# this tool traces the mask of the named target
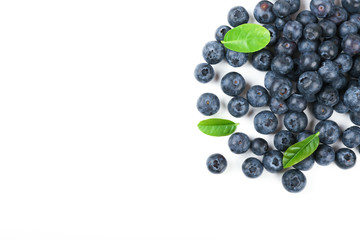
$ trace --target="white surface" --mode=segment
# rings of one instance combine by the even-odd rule
[[[252,138],[261,136],[254,131],[252,120],[258,109],[246,118],[234,119],[224,109],[230,98],[221,93],[218,79],[206,85],[198,83],[192,75],[196,64],[203,62],[201,51],[204,44],[213,38],[215,29],[222,24],[227,24],[227,11],[234,6],[243,4],[251,14],[257,1],[127,1],[2,1],[0,9],[0,53],[0,239],[286,239],[358,239],[359,194],[360,166],[344,172],[334,165],[323,167],[316,165],[306,175],[308,182],[304,191],[299,194],[290,194],[283,189],[280,175],[266,172],[258,179],[247,179],[240,170],[243,160],[253,154],[235,155],[227,147],[227,138],[213,138],[200,133],[196,126],[199,120],[206,119],[196,110],[195,103],[201,93],[211,91],[219,95],[222,103],[221,110],[216,116],[235,120],[241,123],[237,131],[245,132]],[[248,65],[237,69],[221,64],[214,66],[220,79],[227,71],[238,70],[250,85],[263,84],[263,75]],[[228,169],[221,175],[210,174],[205,165],[206,157],[215,152],[221,152],[228,160]],[[344,128],[350,125],[348,117],[335,114],[333,118]],[[267,140],[272,143],[272,137],[268,135]]]

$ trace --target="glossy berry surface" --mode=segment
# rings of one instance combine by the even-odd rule
[[[266,170],[272,173],[279,172],[283,169],[283,166],[282,161],[283,155],[280,151],[276,150],[271,150],[273,151],[266,152],[263,158],[262,162]]]
[[[353,127],[348,128],[343,132],[342,137],[342,141],[345,146],[349,148],[354,148],[359,146],[360,144],[360,127],[355,126],[351,126]]]
[[[334,8],[334,4],[333,0],[311,0],[310,4],[310,8],[313,14],[319,18],[324,18],[332,15],[335,9]]]
[[[350,112],[350,120],[356,125],[360,126],[360,112]]]
[[[283,31],[283,36],[287,39],[291,41],[297,41],[301,38],[303,31],[303,27],[301,23],[295,20],[291,20],[293,21],[288,21],[285,25]]]
[[[360,112],[360,87],[352,87],[348,89],[347,89],[344,96],[344,104],[353,112]]]
[[[306,178],[304,174],[299,170],[295,169],[292,169],[285,172],[282,177],[282,183],[285,189],[290,192],[292,193],[296,193],[301,191],[305,188],[306,184]]]
[[[215,74],[213,67],[210,64],[206,63],[201,63],[196,66],[194,73],[195,79],[202,83],[206,83],[210,81],[214,78]]]
[[[233,67],[240,67],[244,65],[248,60],[249,56],[249,54],[247,53],[236,52],[228,49],[226,52],[225,58],[228,64]]]
[[[273,5],[271,2],[267,1],[261,1],[255,6],[253,14],[257,22],[264,24],[273,23],[275,20],[276,16],[273,12],[272,9]]]
[[[268,50],[267,49],[263,49],[253,54],[252,55],[252,60],[251,62],[254,68],[261,71],[266,71],[270,69],[271,63],[273,58],[273,54]]]
[[[296,138],[294,134],[292,132],[284,130],[280,130],[282,131],[277,132],[274,137],[274,145],[276,149],[283,152],[287,150],[290,146],[296,143]]]
[[[273,113],[269,111],[262,111],[255,116],[254,121],[254,126],[257,132],[261,133],[262,134],[270,134],[275,132],[278,125],[278,120],[274,113]]]
[[[262,174],[263,170],[263,166],[261,162],[257,159],[252,157],[245,160],[242,165],[242,170],[245,175],[246,176],[250,178],[256,178],[260,176]]]
[[[319,136],[320,142],[327,144],[332,144],[336,142],[339,138],[341,134],[340,128],[339,127],[336,122],[335,122],[331,120],[323,120],[325,121],[320,121],[315,127],[315,132],[320,132],[320,134]]]
[[[324,144],[320,144],[314,154],[315,159],[316,163],[322,166],[324,166],[328,165],[333,162],[334,162],[335,158],[335,152],[333,148],[328,145]]]
[[[310,71],[317,71],[321,63],[321,59],[319,55],[315,52],[303,52],[305,53],[301,53],[299,59],[299,67],[303,72]]]
[[[274,97],[270,99],[270,103],[269,106],[271,111],[276,114],[281,115],[287,113],[289,109],[285,101],[285,100],[280,99]]]
[[[317,94],[321,89],[323,85],[323,82],[321,77],[318,72],[314,71],[307,71],[309,72],[305,72],[299,76],[297,87],[300,92],[301,93],[305,95],[310,95]]]
[[[237,96],[239,95],[244,91],[245,87],[245,81],[241,74],[240,74],[236,72],[228,72],[221,80],[221,88],[225,94],[226,94],[230,96]]]
[[[267,141],[262,138],[257,138],[253,140],[252,140],[250,148],[252,152],[256,155],[261,156],[265,154],[268,150],[269,149]]]
[[[291,11],[291,9],[290,5],[287,1],[283,0],[276,0],[274,4],[272,10],[274,14],[278,17],[283,18],[290,15]]]
[[[228,16],[228,20],[229,24],[233,27],[235,27],[248,22],[249,20],[249,15],[245,8],[244,8],[241,6],[236,6],[238,7],[234,7],[229,11]]]
[[[285,78],[280,78],[282,79],[275,80],[272,84],[270,88],[270,93],[271,97],[280,99],[285,100],[289,98],[292,92],[292,90],[293,86],[291,81]]]
[[[292,59],[290,56],[284,55],[278,55],[274,57],[271,63],[271,70],[276,73],[283,75],[285,75],[291,72],[293,68],[294,64]]]
[[[322,104],[333,107],[334,106],[339,102],[339,95],[338,91],[334,88],[332,86],[328,85],[329,86],[325,86],[318,94],[317,97],[317,101],[321,104]]]
[[[324,39],[329,39],[335,36],[337,32],[337,27],[335,23],[329,20],[325,19],[318,23],[322,30],[322,37],[326,38]]]
[[[269,103],[270,97],[268,91],[263,87],[259,85],[255,85],[250,88],[247,93],[247,99],[250,105],[254,107],[261,107],[265,106]]]
[[[335,152],[335,162],[337,166],[343,169],[348,169],[353,167],[356,163],[356,157],[355,153],[351,150],[346,148],[341,148]]]
[[[284,120],[284,124],[286,128],[290,131],[294,133],[296,133],[304,131],[307,126],[308,122],[308,119],[305,113],[301,112],[289,112],[285,114]]]
[[[211,93],[204,93],[198,98],[197,103],[197,107],[198,111],[204,115],[209,116],[213,115],[213,114],[217,113],[220,108],[220,101],[218,97],[215,94]]]
[[[227,161],[224,156],[218,153],[217,153],[209,156],[206,162],[207,167],[210,172],[215,174],[219,174],[225,171],[225,170],[227,166]]]
[[[229,112],[233,117],[237,117],[238,118],[244,116],[248,113],[249,109],[249,104],[247,100],[245,98],[241,97],[233,97],[229,102],[227,107]]]
[[[313,155],[312,155],[298,163],[293,166],[294,168],[302,171],[306,171],[310,170],[313,166],[315,162],[315,159]]]
[[[225,25],[222,25],[218,27],[215,32],[215,39],[219,42],[223,41],[224,39],[225,34],[231,29],[229,26]]]
[[[312,41],[316,41],[319,40],[322,35],[322,29],[319,24],[313,23],[309,23],[311,24],[306,25],[303,31],[303,35],[305,39]]]
[[[250,147],[251,143],[250,139],[249,138],[246,134],[242,133],[235,133],[231,135],[228,141],[228,145],[231,151],[236,154],[239,154],[247,152]]]
[[[329,106],[315,102],[312,107],[312,112],[314,117],[319,120],[325,120],[331,117],[333,113],[333,108]]]
[[[307,10],[303,10],[297,15],[296,20],[297,21],[301,23],[304,27],[309,24],[312,23],[318,23],[318,19],[317,18],[311,11]]]
[[[302,112],[306,109],[307,105],[307,102],[305,98],[300,94],[292,94],[287,100],[287,105],[290,111],[301,112]]]
[[[225,55],[225,50],[224,46],[220,43],[216,41],[211,41],[206,44],[203,49],[203,57],[206,62],[210,64],[216,64],[220,62],[224,59]]]

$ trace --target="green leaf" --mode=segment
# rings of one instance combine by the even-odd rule
[[[211,119],[204,120],[199,122],[198,126],[199,130],[208,135],[213,136],[226,136],[231,134],[235,131],[238,124],[226,119],[211,118]]]
[[[293,145],[288,148],[285,152],[283,158],[283,166],[284,168],[288,168],[300,162],[308,157],[318,148],[319,144],[319,137],[320,131],[315,134],[310,136],[304,140]]]
[[[255,52],[260,50],[266,46],[267,46],[270,41],[270,32],[264,27],[260,25],[256,24],[242,24],[230,30],[226,33],[222,42],[225,47],[233,51],[247,53]]]

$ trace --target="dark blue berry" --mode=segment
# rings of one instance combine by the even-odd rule
[[[307,105],[307,101],[306,100],[303,96],[304,95],[298,94],[292,94],[287,100],[287,105],[290,111],[301,112],[302,112],[306,109]]]
[[[356,126],[354,126],[349,128],[344,131],[342,137],[342,141],[345,146],[349,148],[354,148],[359,146],[360,144],[360,128]]]
[[[316,23],[310,23],[304,27],[303,34],[304,38],[311,41],[315,41],[319,40],[322,35],[322,28]]]
[[[233,67],[240,67],[246,63],[249,57],[249,55],[248,53],[244,53],[233,51],[228,49],[226,52],[226,60],[230,66],[231,65]]]
[[[251,144],[250,148],[252,152],[256,155],[261,156],[265,154],[268,150],[269,149],[267,141],[261,138],[255,138],[251,143]]]
[[[307,126],[308,122],[308,119],[305,113],[301,112],[289,112],[285,114],[284,119],[284,124],[286,128],[290,131],[294,133],[296,133],[304,131]]]
[[[328,165],[334,161],[335,159],[335,152],[333,148],[328,145],[324,144],[320,144],[314,154],[315,160],[319,165],[324,166]]]
[[[323,81],[322,81],[321,77],[318,72],[313,71],[309,71],[302,74],[301,74],[298,80],[297,87],[300,93],[304,94],[305,98],[306,96],[310,96],[318,93],[321,89],[323,85]]]
[[[342,99],[340,99],[338,103],[339,104],[337,104],[333,107],[336,112],[339,113],[345,113],[349,112],[349,108],[344,104]]]
[[[293,166],[294,168],[299,170],[304,171],[310,170],[313,166],[315,162],[315,157],[312,155],[298,163]]]
[[[311,0],[310,4],[310,8],[311,10],[314,14],[316,16],[319,18],[324,18],[332,15],[334,11],[334,4],[333,0]]]
[[[203,57],[207,63],[212,64],[216,64],[220,62],[224,59],[225,55],[225,51],[224,46],[220,43],[216,41],[207,42],[203,49]]]
[[[245,160],[242,165],[242,170],[245,175],[250,178],[256,178],[260,176],[262,174],[263,170],[263,166],[261,162],[257,159],[252,157]]]
[[[283,166],[282,161],[283,155],[280,151],[276,150],[271,150],[273,151],[266,152],[263,158],[262,162],[266,170],[272,173],[279,172],[283,169]]]
[[[272,71],[268,71],[265,75],[264,80],[264,86],[269,90],[270,90],[272,83],[276,80],[280,78],[284,78],[282,76]]]
[[[352,56],[353,56],[360,53],[360,36],[357,34],[349,34],[345,36],[341,43],[342,48],[344,52]]]
[[[266,89],[263,87],[259,85],[255,85],[250,88],[247,93],[247,99],[250,105],[254,107],[261,107],[265,106],[269,103],[270,97]]]
[[[332,144],[336,142],[339,138],[341,134],[341,132],[339,126],[334,121],[330,120],[324,120],[317,123],[317,125],[315,127],[315,132],[320,132],[319,138],[321,143],[328,144]]]
[[[220,108],[220,103],[219,99],[215,94],[209,93],[204,93],[198,98],[197,103],[197,107],[198,111],[204,115],[209,116],[214,114],[217,113]]]
[[[303,30],[303,27],[301,23],[297,21],[288,21],[285,25],[283,31],[283,36],[287,39],[295,42],[299,40],[301,38]]]
[[[338,78],[337,80],[331,82],[330,85],[337,90],[339,90],[343,89],[347,86],[348,82],[348,80],[346,76],[342,73],[339,73]]]
[[[303,10],[297,15],[296,20],[297,21],[299,22],[304,26],[308,25],[306,24],[314,23],[318,23],[318,19],[317,18],[311,11],[307,10]]]
[[[274,137],[274,147],[280,151],[285,151],[292,145],[296,143],[296,139],[294,134],[293,133],[286,130],[282,130],[278,132],[277,132]]]
[[[338,91],[334,88],[332,86],[328,85],[328,86],[323,87],[321,91],[318,93],[317,97],[317,101],[321,104],[322,104],[333,107],[334,106],[339,102],[339,95]]]
[[[239,6],[231,8],[228,14],[228,20],[229,24],[233,27],[235,27],[248,22],[249,20],[249,15],[245,8],[242,7],[242,6]]]
[[[299,67],[303,72],[310,71],[314,71],[318,70],[319,66],[320,66],[321,60],[320,56],[315,52],[303,52],[305,53],[301,53],[299,59]]]
[[[269,107],[272,112],[279,115],[286,114],[284,113],[288,112],[288,107],[285,101],[281,99],[275,98],[271,98]]]
[[[254,121],[254,126],[257,132],[261,133],[262,134],[270,134],[275,132],[278,125],[278,120],[274,113],[273,113],[269,111],[262,111],[255,116]]]
[[[310,41],[305,39],[301,39],[298,43],[298,49],[300,53],[309,52],[313,52],[317,51],[319,45],[319,41]]]
[[[276,16],[272,11],[273,4],[271,2],[267,1],[261,1],[255,6],[254,11],[253,15],[257,21],[258,22],[264,24],[273,23],[275,20]]]
[[[340,53],[334,61],[338,66],[340,72],[344,73],[348,72],[352,68],[353,62],[352,57],[349,55],[344,53]]]
[[[290,4],[290,14],[296,13],[300,8],[300,0],[284,0]]]
[[[351,15],[349,19],[349,21],[355,24],[358,28],[359,30],[360,28],[360,14],[356,13],[356,14]]]
[[[349,72],[350,75],[355,78],[359,78],[360,76],[360,57],[359,55],[355,55],[353,59],[353,63],[352,67]]]
[[[330,40],[326,40],[321,43],[318,49],[318,52],[321,58],[325,60],[330,60],[334,59],[337,55],[339,51],[339,49],[335,42]]]
[[[297,135],[297,141],[299,142],[304,140],[308,137],[314,134],[310,131],[306,130],[301,132]]]
[[[352,87],[348,89],[347,89],[344,96],[344,104],[353,112],[360,112],[360,87]]]
[[[355,165],[356,161],[356,157],[355,153],[351,150],[346,148],[342,148],[338,150],[337,150],[335,154],[335,162],[337,166],[343,169],[347,169],[351,168]]]
[[[334,11],[332,15],[327,18],[332,21],[336,24],[338,25],[347,20],[348,19],[348,15],[347,11],[343,8],[339,6],[335,6],[334,9]]]
[[[288,192],[295,193],[302,191],[305,188],[306,184],[306,178],[304,174],[299,170],[295,169],[292,169],[285,172],[282,177],[282,183],[284,187]]]
[[[356,24],[349,21],[342,22],[338,29],[338,33],[341,38],[344,38],[346,35],[351,34],[356,34],[358,32],[358,28],[357,28]]]
[[[360,11],[360,1],[358,0],[341,0],[341,3],[344,8],[350,13],[359,13]]]
[[[335,36],[337,31],[337,27],[335,23],[329,20],[325,19],[323,20],[322,20],[318,23],[319,25],[322,29],[322,37],[326,38],[324,39],[329,39]]]
[[[262,25],[268,30],[269,30],[270,34],[270,43],[269,41],[268,46],[272,46],[277,42],[279,37],[281,36],[279,36],[279,32],[278,30],[274,25],[270,24],[264,24],[266,25]]]
[[[360,112],[350,112],[350,119],[352,122],[353,123],[356,125],[360,126]]]
[[[230,96],[238,96],[244,91],[245,87],[245,81],[241,74],[240,74],[236,72],[229,72],[231,73],[227,73],[221,80],[221,87],[224,93]]]
[[[249,104],[247,100],[245,98],[241,97],[235,97],[231,99],[228,104],[228,110],[231,115],[238,118],[243,116],[247,114],[249,110]]]
[[[246,134],[242,133],[235,133],[231,135],[228,141],[228,145],[230,149],[233,153],[239,154],[247,152],[250,147],[251,142],[249,138]]]
[[[223,41],[224,39],[225,34],[231,29],[230,27],[225,25],[222,25],[218,27],[215,32],[215,39],[219,42]]]
[[[213,67],[209,64],[207,63],[201,63],[197,65],[194,72],[195,79],[202,83],[206,83],[210,81],[214,78],[215,74]]]
[[[270,68],[273,57],[272,53],[268,50],[267,49],[263,49],[259,51],[252,54],[252,60],[251,62],[254,68],[261,71],[268,71]]]
[[[223,173],[227,166],[227,161],[223,155],[217,153],[209,156],[206,163],[208,169],[211,173],[218,174]]]
[[[339,75],[339,69],[338,64],[330,60],[323,61],[318,71],[323,81],[329,83],[333,81],[336,81]]]
[[[283,0],[277,0],[274,4],[272,10],[274,14],[278,17],[283,18],[290,15],[291,13],[291,9],[290,5],[287,1]]]
[[[270,88],[270,93],[271,97],[285,100],[291,96],[293,86],[291,81],[285,78],[281,78],[276,80],[272,83],[272,84]]]
[[[285,75],[291,72],[294,66],[294,64],[292,58],[289,56],[282,54],[283,55],[278,55],[274,57],[271,63],[271,70],[279,74],[284,75]]]
[[[280,31],[282,31],[286,23],[291,20],[291,17],[289,16],[282,18],[277,17],[279,18],[276,18],[274,24],[276,28]]]
[[[280,38],[276,44],[274,48],[275,49],[275,53],[278,55],[282,54],[289,55],[289,56],[293,55],[297,48],[297,46],[295,42],[287,40],[286,38]]]
[[[333,108],[329,106],[315,102],[312,107],[312,112],[315,118],[319,120],[325,120],[331,117],[333,113]]]

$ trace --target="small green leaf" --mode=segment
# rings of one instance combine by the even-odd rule
[[[233,51],[247,53],[255,52],[260,50],[267,46],[270,41],[270,32],[264,27],[260,25],[256,24],[242,24],[230,30],[226,33],[222,42],[225,47]]]
[[[204,120],[199,122],[198,126],[199,130],[208,135],[213,136],[226,136],[231,134],[235,131],[238,124],[226,119],[211,118],[211,119]]]
[[[319,144],[319,137],[320,131],[315,134],[310,136],[304,140],[293,145],[288,148],[285,152],[283,158],[283,166],[284,168],[288,168],[302,161],[311,155],[318,148]]]

